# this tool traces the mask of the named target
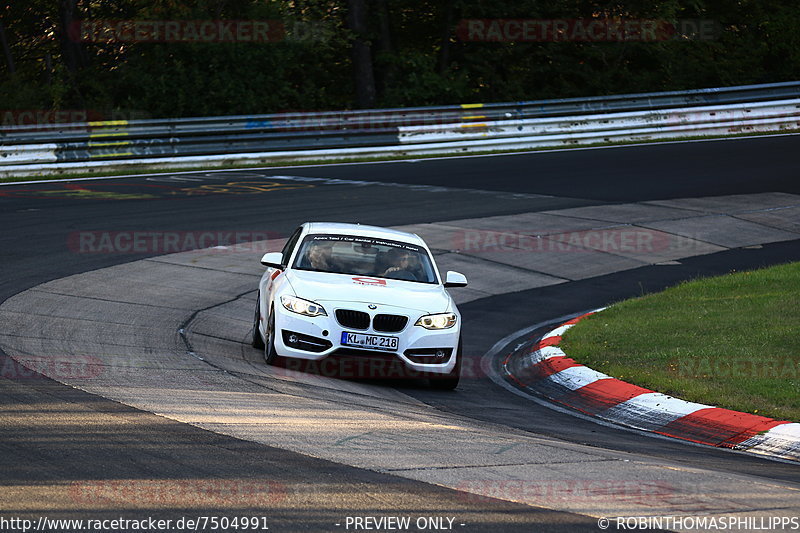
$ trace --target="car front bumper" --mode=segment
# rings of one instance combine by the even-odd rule
[[[421,374],[446,374],[455,368],[460,332],[460,315],[454,327],[440,330],[429,330],[413,324],[425,313],[384,305],[377,311],[368,309],[367,304],[352,303],[340,304],[329,302],[319,302],[326,308],[327,316],[310,317],[289,311],[277,304],[275,308],[275,349],[278,355],[284,357],[316,361],[332,357],[372,358],[373,360],[398,361],[407,368]],[[371,320],[368,329],[355,329],[342,326],[336,319],[336,309],[345,309],[365,312],[372,318],[376,313],[403,315],[409,318],[404,328],[398,332],[374,331]],[[341,344],[342,332],[398,337],[398,346],[396,350],[368,350]]]

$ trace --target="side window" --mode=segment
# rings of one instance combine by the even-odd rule
[[[302,232],[302,227],[298,227],[293,233],[287,241],[285,245],[282,250],[282,262],[284,265],[288,265],[289,260],[293,251]]]

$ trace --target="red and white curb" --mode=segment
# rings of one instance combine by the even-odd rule
[[[558,346],[564,333],[582,319],[603,310],[599,309],[567,321],[531,343],[526,343],[509,354],[503,362],[503,369],[508,379],[518,386],[544,396],[553,401],[602,420],[697,443],[746,451],[800,461],[800,424],[765,417],[682,400],[624,382],[580,364],[567,356]]]

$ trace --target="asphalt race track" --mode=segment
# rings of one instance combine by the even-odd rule
[[[0,302],[52,280],[175,252],[151,247],[94,251],[81,246],[81,236],[168,232],[190,237],[202,232],[237,233],[243,241],[281,238],[306,219],[400,226],[635,202],[766,193],[800,194],[800,168],[795,157],[800,137],[785,136],[603,149],[383,163],[126,177],[115,179],[0,186],[3,255]],[[350,466],[215,433],[123,405],[27,372],[0,352],[0,419],[4,502],[0,517],[46,515],[52,518],[153,517],[173,518],[200,514],[266,516],[271,530],[344,530],[345,516],[454,516],[456,530],[597,531],[597,518],[468,494],[429,483]],[[503,389],[485,377],[464,380],[455,393],[434,392],[416,383],[382,383],[377,386],[435,408],[438,413],[504,427],[530,435],[651,461],[668,461],[687,471],[704,470],[723,476],[753,480],[789,490],[800,490],[800,466],[753,456],[657,438],[597,424],[556,411]],[[800,240],[784,240],[763,245],[733,248],[663,264],[656,264],[467,301],[461,305],[466,356],[478,360],[500,339],[537,323],[543,327],[560,317],[675,284],[684,279],[800,259]],[[235,500],[208,495],[209,488],[233,486],[251,496]],[[31,316],[46,317],[53,309],[31,309]]]

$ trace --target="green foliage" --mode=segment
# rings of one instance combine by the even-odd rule
[[[793,0],[629,0],[618,2],[575,0],[366,0],[378,105],[384,107],[540,99],[694,88],[800,79],[800,6]],[[8,3],[0,12],[16,71],[12,74],[0,54],[0,106],[4,109],[91,109],[109,114],[115,110],[155,117],[269,113],[290,110],[344,109],[356,106],[350,47],[354,36],[344,26],[349,0],[28,0]],[[74,5],[75,17],[90,20],[277,20],[316,23],[316,39],[263,43],[86,43],[66,40],[60,6]],[[455,30],[460,19],[582,19],[606,17],[659,20],[674,23],[684,20],[711,20],[719,30],[712,40],[675,39],[652,42],[475,42],[459,40]]]
[[[643,387],[691,401],[800,422],[800,266],[798,262],[763,269],[686,282],[662,292],[622,302],[581,322],[566,333],[561,348],[572,358],[596,370]]]

